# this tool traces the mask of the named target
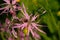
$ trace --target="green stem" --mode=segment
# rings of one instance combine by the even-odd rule
[[[2,31],[0,34],[1,34],[2,40],[6,40],[5,39]]]

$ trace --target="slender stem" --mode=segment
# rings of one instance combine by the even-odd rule
[[[2,40],[6,40],[5,39],[2,31],[1,34]]]

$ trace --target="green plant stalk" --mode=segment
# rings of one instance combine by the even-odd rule
[[[4,37],[3,32],[0,33],[1,34],[2,40],[6,40]]]

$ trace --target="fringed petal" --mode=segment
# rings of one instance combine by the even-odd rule
[[[12,30],[12,34],[13,34],[15,38],[17,38],[17,34],[13,28]]]
[[[27,24],[28,23],[25,23],[21,25],[23,27],[21,29],[23,30],[25,26],[26,28]]]
[[[34,31],[34,36],[36,39],[40,39],[40,36],[35,32]]]
[[[34,33],[32,29],[30,27],[30,31],[32,34],[34,38]]]
[[[37,25],[33,24],[31,25],[36,28],[38,31],[43,33],[46,34],[45,32],[41,30],[37,27],[35,26]]]
[[[23,13],[26,18],[26,19],[30,19],[30,17],[26,11],[24,4],[23,5],[24,11],[23,12],[25,13]]]
[[[35,21],[35,19],[40,15],[34,16],[36,15],[33,16],[31,21]]]
[[[10,4],[10,0],[3,0],[8,4]]]
[[[12,0],[12,4],[16,4],[16,0]]]

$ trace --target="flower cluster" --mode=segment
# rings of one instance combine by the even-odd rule
[[[6,10],[10,12],[14,17],[14,18],[11,18],[14,20],[9,20],[10,19],[6,18],[4,28],[3,26],[3,30],[7,32],[9,35],[10,33],[9,38],[7,35],[7,39],[10,40],[16,40],[14,39],[21,40],[30,40],[30,32],[35,40],[39,40],[40,38],[39,34],[36,32],[38,31],[43,33],[46,34],[45,32],[38,28],[43,25],[39,25],[39,24],[35,22],[36,18],[40,15],[34,15],[33,17],[33,14],[31,15],[28,14],[24,5],[23,3],[22,6],[23,7],[17,6],[16,7],[16,2],[17,4],[16,0],[3,0],[7,3],[5,3],[7,6],[3,8],[0,8],[0,10],[4,9],[5,10],[1,13],[5,13],[6,11]],[[16,9],[20,10],[23,14],[24,16],[22,18],[18,18],[16,15]],[[19,21],[18,22],[14,22],[15,19],[15,21]],[[1,22],[0,25],[1,27]],[[13,2],[10,2],[11,1]],[[10,10],[9,11],[9,9],[10,9]],[[15,15],[16,16],[14,16],[14,15]]]

